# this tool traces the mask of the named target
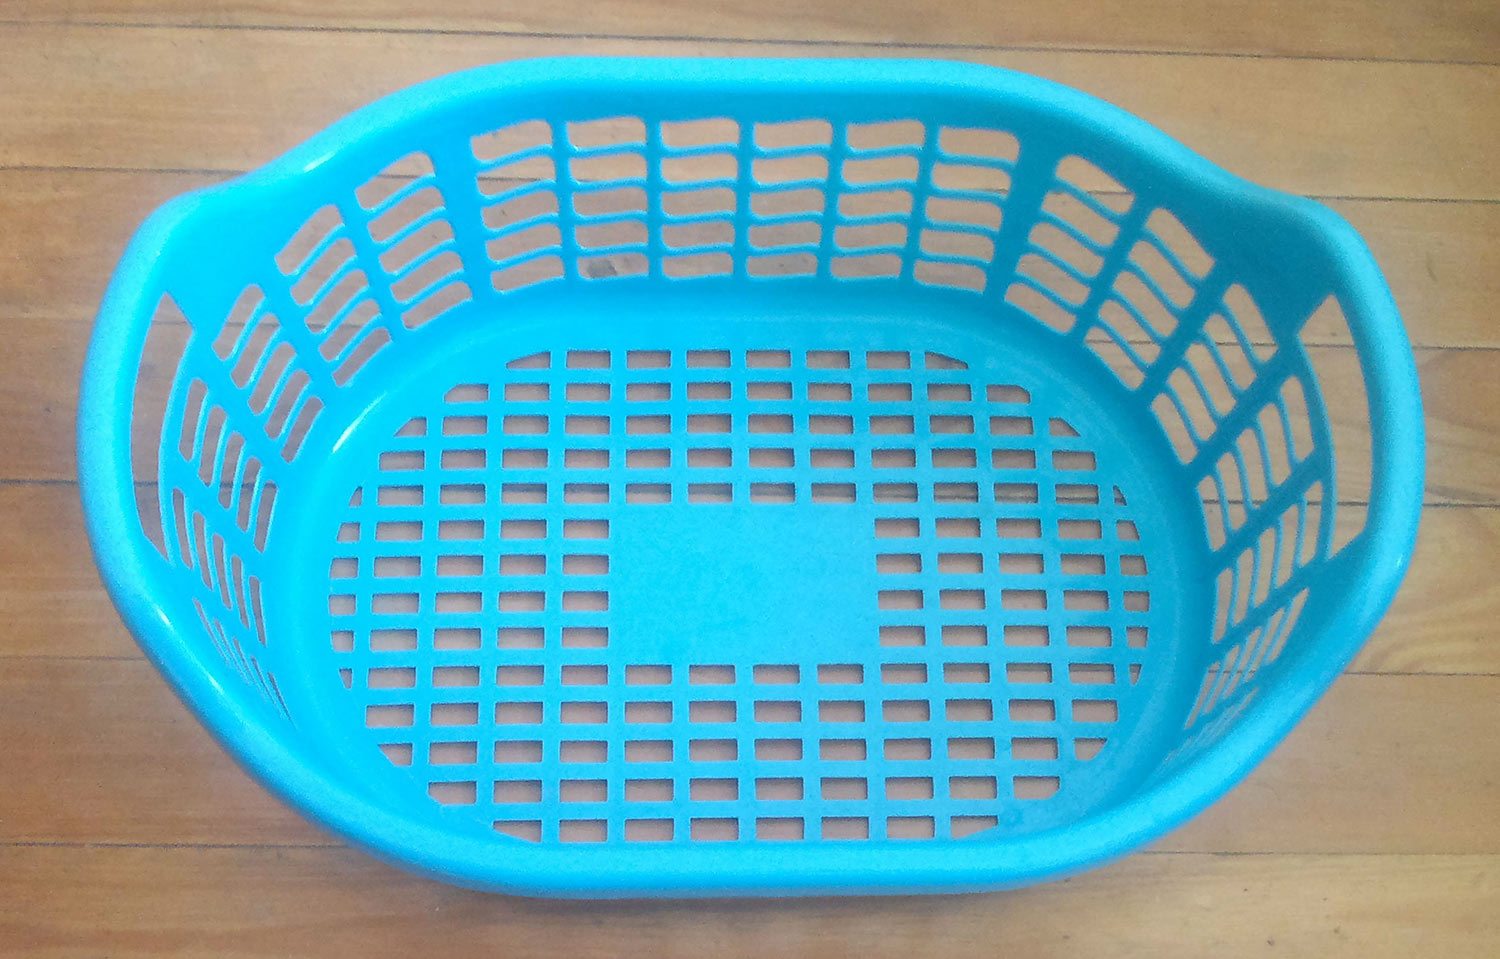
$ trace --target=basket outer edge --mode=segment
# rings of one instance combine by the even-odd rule
[[[324,827],[394,864],[460,885],[529,895],[595,897],[910,893],[1008,888],[1067,876],[1122,856],[1195,815],[1239,781],[1283,738],[1357,652],[1389,604],[1409,564],[1421,502],[1424,444],[1415,362],[1390,291],[1362,239],[1341,217],[1319,203],[1251,183],[1222,169],[1144,121],[1103,101],[1040,78],[992,67],[937,61],[770,60],[555,58],[481,67],[428,81],[361,108],[270,163],[237,179],[177,197],[153,213],[130,241],[104,296],[83,369],[78,418],[79,482],[89,540],[108,592],[141,647],[212,735],[265,787]],[[944,841],[760,846],[641,848],[639,854],[515,843],[500,857],[494,841],[456,837],[385,809],[309,766],[280,729],[259,722],[260,710],[238,683],[224,681],[152,597],[165,587],[165,564],[146,539],[135,511],[129,445],[133,381],[169,247],[205,229],[283,178],[314,171],[350,143],[377,133],[393,121],[458,98],[575,82],[659,83],[668,77],[673,84],[892,84],[984,98],[1023,99],[1132,144],[1177,178],[1222,202],[1278,221],[1313,242],[1331,267],[1368,385],[1375,463],[1368,526],[1334,561],[1345,595],[1287,671],[1296,679],[1268,687],[1222,739],[1183,769],[1121,804],[1068,826],[1001,843]]]

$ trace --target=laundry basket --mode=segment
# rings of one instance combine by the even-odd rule
[[[79,431],[82,496],[97,563],[126,622],[179,695],[256,778],[310,818],[401,866],[481,889],[570,896],[911,892],[1010,887],[1070,873],[1134,849],[1205,807],[1262,758],[1346,665],[1387,605],[1409,560],[1420,505],[1423,439],[1413,357],[1387,288],[1358,235],[1325,207],[1239,181],[1119,109],[1045,81],[995,69],[938,62],[572,59],[493,66],[438,79],[365,108],[260,171],[168,203],[135,236],[105,297],[84,372]]]

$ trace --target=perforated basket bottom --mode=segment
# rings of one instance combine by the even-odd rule
[[[620,304],[604,318],[539,316],[481,337],[455,334],[409,359],[404,377],[381,373],[381,393],[341,444],[342,485],[307,534],[309,609],[328,625],[301,677],[349,763],[390,795],[448,824],[548,842],[843,840],[1015,835],[1069,822],[1137,785],[1180,735],[1185,650],[1206,633],[1184,599],[1195,532],[1185,501],[1171,496],[1151,443],[1102,368],[1065,367],[1073,348],[1002,319],[948,315],[736,316]]]

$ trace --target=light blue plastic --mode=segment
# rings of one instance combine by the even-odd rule
[[[185,702],[258,780],[315,821],[400,866],[477,888],[553,896],[746,895],[953,891],[1012,887],[1069,874],[1131,851],[1198,812],[1251,770],[1338,675],[1386,609],[1410,558],[1422,493],[1423,424],[1411,351],[1387,287],[1358,235],[1326,207],[1242,182],[1118,109],[1046,81],[994,69],[938,61],[571,60],[484,67],[423,84],[359,111],[258,172],[169,202],[138,231],[106,293],[84,371],[79,422],[80,482],[91,541],[106,583],[128,626]],[[1353,381],[1319,379],[1301,334],[1313,312],[1347,320],[1323,355],[1359,358],[1371,434],[1363,439],[1329,420]],[[1348,438],[1374,450],[1367,516],[1357,491],[1341,496],[1334,458]],[[191,333],[166,359],[165,413],[148,403],[147,332]],[[1333,501],[1354,513],[1347,545],[1333,538]]]

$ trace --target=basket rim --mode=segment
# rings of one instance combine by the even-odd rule
[[[461,885],[532,895],[586,897],[896,893],[1007,888],[1068,875],[1122,856],[1195,815],[1231,788],[1273,749],[1351,660],[1389,604],[1411,560],[1423,490],[1423,422],[1413,353],[1390,292],[1364,241],[1337,213],[1314,201],[1257,185],[1228,172],[1144,121],[1092,96],[1038,77],[994,67],[952,61],[582,57],[527,60],[477,67],[414,85],[355,111],[266,165],[228,182],[179,196],[154,212],[132,238],[104,295],[81,376],[77,437],[79,485],[90,544],[109,594],[144,651],[209,731],[263,786],[318,823],[389,862]],[[1333,269],[1333,286],[1349,322],[1369,397],[1374,466],[1366,528],[1326,568],[1341,594],[1318,634],[1296,652],[1283,680],[1262,691],[1222,737],[1175,773],[1075,823],[1009,840],[877,840],[852,843],[542,845],[445,831],[420,818],[388,810],[306,762],[278,725],[260,723],[261,711],[241,684],[223,683],[192,644],[190,624],[174,623],[156,597],[167,591],[165,563],[146,538],[136,512],[130,446],[134,380],[169,244],[278,181],[311,173],[344,149],[410,116],[503,91],[537,93],[580,85],[787,89],[863,84],[1047,109],[1130,145],[1178,181],[1230,206],[1268,216],[1307,239]]]

